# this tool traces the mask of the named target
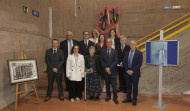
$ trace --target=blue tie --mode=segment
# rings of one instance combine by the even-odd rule
[[[71,40],[69,40],[69,45],[70,43],[69,48],[69,55],[71,53],[72,45]]]
[[[130,54],[128,60],[128,65],[130,69],[132,65],[133,55],[133,51],[130,51]]]

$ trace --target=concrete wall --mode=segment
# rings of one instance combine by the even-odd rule
[[[45,69],[44,54],[46,50],[46,49],[50,47],[50,40],[48,36],[49,35],[48,20],[48,6],[49,4],[47,0],[0,0],[0,109],[5,106],[11,103],[15,100],[15,85],[10,85],[9,72],[8,74],[7,60],[14,59],[16,60],[19,49],[19,40],[22,40],[22,45],[24,50],[27,57],[28,58],[36,58],[38,66],[39,74]],[[31,12],[32,9],[37,11],[41,13],[39,18],[32,15]],[[28,6],[29,8],[29,13],[27,14],[23,13],[22,10],[23,5]]]
[[[176,19],[190,12],[190,1],[188,0],[155,0],[101,0],[79,0],[80,2],[81,9],[79,11],[77,8],[77,17],[75,17],[75,13],[74,6],[75,0],[53,0],[55,1],[51,3],[51,5],[53,9],[53,35],[56,37],[64,37],[67,30],[70,30],[74,32],[74,37],[77,39],[81,39],[83,30],[91,31],[94,27],[95,29],[95,23],[98,19],[98,17],[97,12],[105,7],[114,7],[118,5],[121,7],[119,19],[120,23],[120,30],[121,34],[126,34],[130,41],[130,39],[138,39],[145,36]],[[176,10],[164,10],[164,5],[180,5],[182,9]]]

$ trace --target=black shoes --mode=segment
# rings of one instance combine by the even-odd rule
[[[116,103],[114,104],[119,104],[119,103],[118,99],[116,99],[112,100]]]
[[[119,92],[123,91],[123,89],[118,89],[117,92]]]
[[[135,106],[136,106],[137,102],[138,101],[133,101],[133,103],[130,99],[130,101],[126,99],[127,100],[123,100],[122,103],[125,103],[132,102],[132,105]]]
[[[132,104],[134,106],[136,106],[137,102],[135,101],[133,101]]]
[[[127,100],[123,100],[122,103],[132,102],[130,99],[130,101],[126,99]]]
[[[44,102],[46,102],[52,98],[48,96],[44,99]]]
[[[107,96],[108,97],[104,100],[106,101],[108,101],[112,98]]]
[[[59,96],[59,98],[61,101],[65,101],[64,100],[63,96]]]

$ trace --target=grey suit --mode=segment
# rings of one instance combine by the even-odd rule
[[[118,54],[116,50],[111,48],[111,51],[109,56],[107,53],[107,49],[102,50],[101,57],[101,64],[104,69],[103,72],[104,70],[106,85],[107,96],[110,97],[111,97],[110,87],[110,83],[112,85],[113,91],[114,96],[113,99],[117,99],[117,68],[118,58]],[[110,68],[111,72],[111,75],[108,75],[106,71],[105,72],[105,68]]]
[[[57,53],[55,54],[53,54],[53,50],[52,48],[46,51],[45,60],[47,67],[46,71],[48,75],[48,81],[47,96],[51,97],[52,92],[53,88],[53,84],[55,79],[56,78],[58,89],[59,96],[63,96],[62,80],[63,69],[64,57],[63,51],[61,49],[57,49]],[[58,72],[57,73],[53,72],[53,68],[57,68]]]

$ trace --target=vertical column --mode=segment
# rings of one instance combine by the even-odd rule
[[[53,31],[52,30],[52,7],[49,7],[49,37],[52,38]]]
[[[161,108],[162,104],[162,78],[163,66],[160,65],[159,68],[159,93],[158,102],[158,106],[160,106]],[[160,41],[164,40],[163,39],[163,30],[160,30]]]

